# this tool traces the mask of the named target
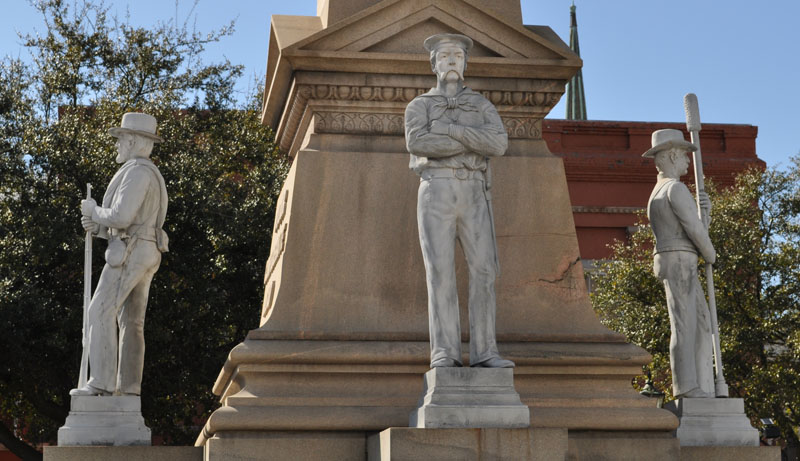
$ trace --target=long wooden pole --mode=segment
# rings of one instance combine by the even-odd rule
[[[705,192],[701,150],[699,133],[701,129],[698,100],[695,94],[689,93],[684,96],[684,106],[686,114],[687,128],[691,136],[691,142],[698,148],[693,154],[694,171],[697,194],[697,204],[699,217],[708,231],[710,219],[705,209],[700,206],[700,195]],[[705,267],[713,343],[713,351],[716,368],[715,391],[716,397],[729,397],[728,387],[725,381],[721,353],[714,284],[712,264],[706,263]]]
[[[86,386],[88,381],[88,357],[89,353],[88,334],[88,310],[91,299],[92,267],[92,232],[90,230],[86,232],[85,242],[84,263],[84,285],[83,308],[82,348],[82,355],[80,369],[79,373],[78,388],[82,388]],[[91,184],[87,183],[87,200],[91,199]]]

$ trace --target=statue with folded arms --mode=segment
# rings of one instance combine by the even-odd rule
[[[468,53],[473,44],[471,38],[456,34],[439,34],[425,39],[424,46],[429,52],[432,69],[437,76],[437,86],[411,101],[405,110],[405,134],[408,151],[411,155],[410,168],[422,177],[418,191],[417,214],[420,244],[426,269],[431,357],[431,367],[462,367],[460,329],[454,258],[455,245],[458,240],[466,258],[469,274],[470,364],[474,367],[513,368],[513,362],[501,358],[496,345],[495,326],[496,307],[495,280],[499,271],[491,202],[491,173],[489,158],[504,155],[508,144],[507,134],[495,107],[485,97],[463,85]]]

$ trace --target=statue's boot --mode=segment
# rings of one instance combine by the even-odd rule
[[[694,388],[687,392],[676,396],[676,398],[714,398],[715,394],[710,392],[706,392],[698,387]]]
[[[69,395],[74,396],[107,396],[111,395],[111,392],[101,389],[95,387],[88,384],[83,387],[72,389],[69,393]]]
[[[509,360],[503,359],[499,357],[493,357],[476,364],[472,364],[471,367],[499,368],[515,368],[515,363]]]
[[[442,367],[460,367],[463,365],[453,359],[447,357],[443,357],[434,361],[430,363],[431,368]]]

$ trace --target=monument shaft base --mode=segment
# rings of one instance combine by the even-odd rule
[[[151,445],[151,434],[150,429],[146,427],[141,412],[141,401],[139,396],[71,396],[71,409],[64,425],[58,431],[58,446],[106,446]]]

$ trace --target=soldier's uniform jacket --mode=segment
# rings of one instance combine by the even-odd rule
[[[407,148],[411,156],[409,167],[419,174],[427,168],[466,168],[470,170],[486,171],[487,166],[487,157],[504,155],[509,140],[501,120],[494,106],[480,94],[465,87],[453,98],[446,98],[436,87],[417,97],[406,107],[405,122]],[[451,125],[449,136],[429,132],[431,123],[436,120]]]
[[[661,179],[656,185],[649,199],[647,212],[656,241],[655,254],[673,251],[686,251],[705,255],[712,254],[714,250],[706,229],[699,218],[694,200],[689,190],[681,181],[674,179]]]
[[[162,229],[167,209],[167,193],[163,178],[155,165],[148,158],[137,158],[126,161],[112,179],[103,200],[103,208],[96,207],[91,220],[101,224],[98,236],[108,238],[108,234],[126,237],[131,236],[157,243],[160,251],[167,251],[166,234]]]

